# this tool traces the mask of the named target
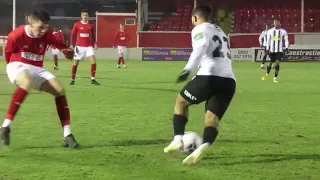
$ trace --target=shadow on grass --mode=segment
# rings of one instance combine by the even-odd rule
[[[146,85],[151,84],[175,84],[175,82],[173,81],[164,81],[160,82],[130,82],[125,84],[140,84],[145,85],[148,84]]]
[[[0,93],[0,96],[12,96],[13,92],[12,90],[12,93]],[[36,95],[40,94],[44,94],[40,92],[32,92],[27,94],[31,95],[29,94],[35,95],[36,93]]]
[[[100,80],[98,79],[109,80],[119,80],[116,78],[111,78],[103,77],[100,77],[96,78],[98,82]],[[57,78],[66,78],[71,79],[71,75],[56,75]],[[81,77],[77,77],[76,80],[77,82],[77,79],[89,79],[90,81],[91,77],[92,76],[79,76]]]
[[[180,91],[180,89],[172,89],[156,88],[142,87],[138,87],[124,86],[109,86],[113,88],[127,89],[142,90],[153,91],[168,92],[174,92],[176,93]]]
[[[80,146],[79,150],[84,149],[99,148],[110,147],[115,146],[113,147],[121,146],[125,147],[136,146],[144,146],[162,144],[171,142],[169,140],[161,139],[156,139],[154,140],[125,140],[109,141],[108,143],[104,144],[96,144],[90,145],[82,144],[80,143],[81,146]],[[14,148],[11,150],[18,151],[26,149],[55,149],[62,148],[64,147],[55,144],[51,146],[27,146]]]
[[[163,144],[164,146],[170,143],[172,139],[150,139],[146,140],[142,139],[125,139],[127,140],[122,140],[108,141],[107,143],[103,144],[98,144],[86,145],[85,142],[80,142],[81,146],[80,150],[83,149],[97,148],[101,148],[115,146],[115,147],[119,146],[123,147],[138,146],[143,146],[154,145]],[[256,140],[251,141],[249,140],[235,140],[235,141],[227,139],[223,139],[225,140],[217,140],[218,142],[227,143],[242,143],[246,144],[263,143],[278,143],[274,141]],[[62,148],[59,144],[55,144],[51,146],[27,146],[14,148],[13,150],[34,149],[49,149]],[[213,154],[212,159],[214,159],[215,158]],[[210,159],[210,155],[209,158],[207,159]]]
[[[46,92],[39,92],[35,90],[33,91],[35,92],[29,92],[28,95],[40,95],[45,94],[50,96],[50,94]],[[74,90],[70,90],[66,91],[69,93],[70,91],[71,93],[74,92],[85,92],[85,90],[81,90],[78,89]],[[10,92],[12,93],[0,93],[0,96],[12,96],[12,95],[14,91]]]
[[[180,91],[180,89],[170,89],[158,88],[142,87],[123,86],[116,86],[108,84],[104,85],[104,84],[99,85],[101,86],[95,86],[98,87],[104,88],[103,87],[110,89],[114,88],[117,89],[125,89],[129,91],[132,90],[144,90],[149,91],[166,92],[174,92],[176,93]],[[90,85],[86,84],[77,84],[77,81],[75,85],[72,86],[77,87],[77,86],[80,87],[87,87],[91,85],[90,83]],[[67,85],[66,87],[68,87]]]
[[[115,147],[119,146],[123,147],[138,146],[143,146],[154,145],[163,144],[168,142],[168,140],[162,139],[157,139],[153,140],[123,140],[111,141],[107,144],[99,145],[85,145],[81,146],[81,149],[86,149],[95,148],[106,147],[115,146]]]

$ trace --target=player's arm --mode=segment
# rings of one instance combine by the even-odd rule
[[[71,31],[70,40],[70,45],[73,46],[74,46],[76,42],[75,43],[77,33],[78,31],[77,23],[76,22],[73,26],[73,27]]]
[[[289,48],[289,44],[288,33],[285,31],[284,35],[285,47],[287,50]]]
[[[260,46],[263,46],[263,41],[262,43],[263,39],[264,35],[265,37],[265,32],[262,32],[259,37],[259,42]]]
[[[192,71],[193,69],[197,67],[198,63],[199,64],[208,44],[208,39],[203,31],[197,31],[199,32],[195,32],[192,38],[193,38],[193,45],[192,43],[193,50],[190,56],[189,60],[184,69],[184,70],[188,71]]]
[[[267,31],[267,39],[266,46],[266,50],[269,51],[270,47],[271,36],[272,36],[270,33],[270,31]]]
[[[93,45],[95,48],[97,44],[96,43],[96,39],[95,34],[96,36],[95,31],[95,29],[93,25],[91,31],[91,32],[93,44]]]
[[[74,54],[74,51],[67,46],[67,44],[58,37],[54,36],[51,32],[47,32],[44,37],[44,39],[45,43],[49,45],[53,45],[63,53],[67,59],[72,59]]]
[[[16,39],[14,35],[10,34],[9,34],[5,48],[5,59],[7,63],[7,65],[10,61],[11,56],[15,50],[16,48]]]
[[[45,34],[45,41],[49,46],[53,45],[57,47],[59,50],[68,48],[68,47],[63,40],[59,37],[54,35],[50,32],[49,32]]]
[[[118,30],[114,37],[113,45],[114,47],[118,44],[116,44],[118,39],[119,39],[119,32]]]
[[[197,67],[199,64],[208,44],[208,36],[207,38],[203,30],[198,28],[195,28],[192,32],[192,39],[193,43],[192,44],[193,50],[187,63],[184,69],[180,75],[177,81],[177,83],[182,82],[186,80],[193,69]]]

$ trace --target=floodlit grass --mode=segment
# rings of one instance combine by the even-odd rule
[[[237,90],[232,104],[222,120],[220,133],[216,142],[206,157],[196,166],[188,167],[181,164],[185,155],[181,153],[168,155],[163,153],[163,148],[170,143],[172,136],[172,114],[176,96],[183,85],[177,85],[173,83],[186,62],[154,62],[128,61],[128,69],[116,69],[116,62],[98,61],[97,79],[102,85],[96,86],[90,85],[90,64],[86,61],[79,65],[78,76],[75,86],[69,86],[71,63],[66,61],[60,61],[60,71],[53,72],[65,85],[72,117],[72,125],[74,134],[83,147],[79,151],[61,148],[62,132],[55,110],[54,99],[50,95],[33,91],[23,105],[13,125],[11,151],[0,151],[0,180],[58,180],[62,179],[71,180],[116,180],[123,179],[196,180],[200,179],[219,180],[248,180],[264,179],[277,180],[293,180],[320,179],[320,122],[319,118],[320,96],[319,63],[282,63],[278,84],[272,83],[272,77],[266,81],[261,81],[264,70],[259,69],[259,64],[250,62],[234,62],[234,69],[237,79]],[[14,87],[9,82],[6,75],[2,74],[0,78],[0,116],[4,117]],[[187,130],[202,133],[204,114],[203,104],[190,108],[190,116]],[[46,67],[52,70],[52,61],[46,61]],[[4,61],[0,66],[4,72]]]

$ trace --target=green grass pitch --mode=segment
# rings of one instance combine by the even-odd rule
[[[172,116],[175,99],[183,84],[175,85],[174,81],[186,62],[154,62],[128,61],[128,69],[116,69],[115,61],[99,61],[97,68],[97,79],[102,85],[96,86],[90,85],[90,66],[88,61],[81,63],[78,70],[78,77],[75,86],[69,86],[71,63],[67,61],[60,61],[60,71],[53,72],[65,86],[71,111],[73,132],[83,148],[78,151],[61,148],[62,132],[55,108],[54,99],[50,95],[33,91],[27,98],[14,122],[12,132],[12,144],[9,151],[0,151],[0,180],[125,180],[129,179],[146,180],[196,180],[200,179],[221,180],[295,180],[320,179],[320,72],[318,63],[282,63],[278,84],[272,83],[272,77],[266,81],[261,81],[264,70],[259,69],[259,64],[250,62],[234,62],[234,69],[237,79],[237,90],[233,101],[221,123],[221,130],[216,142],[211,148],[207,156],[196,166],[188,167],[181,164],[185,155],[181,153],[164,154],[163,149],[172,139]],[[0,80],[0,117],[4,117],[14,87],[9,82],[5,73],[5,64],[2,60]],[[204,121],[204,109],[202,104],[191,108],[187,130],[202,133]],[[52,71],[52,61],[46,61],[46,67]]]

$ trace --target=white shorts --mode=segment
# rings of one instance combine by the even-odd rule
[[[81,60],[85,58],[86,57],[93,56],[94,54],[94,50],[92,46],[86,47],[79,46],[75,46],[75,50],[74,59],[77,60]]]
[[[40,88],[40,87],[45,81],[56,78],[55,77],[55,76],[47,70],[41,67],[39,67],[35,66],[20,62],[12,62],[8,64],[7,63],[6,70],[7,74],[10,81],[13,85],[18,75],[21,71],[28,71],[32,76],[32,88],[41,91]]]
[[[59,55],[60,51],[60,50],[56,48],[52,48],[52,55]]]
[[[124,46],[117,46],[119,55],[120,53],[125,54],[127,52],[127,48]]]

